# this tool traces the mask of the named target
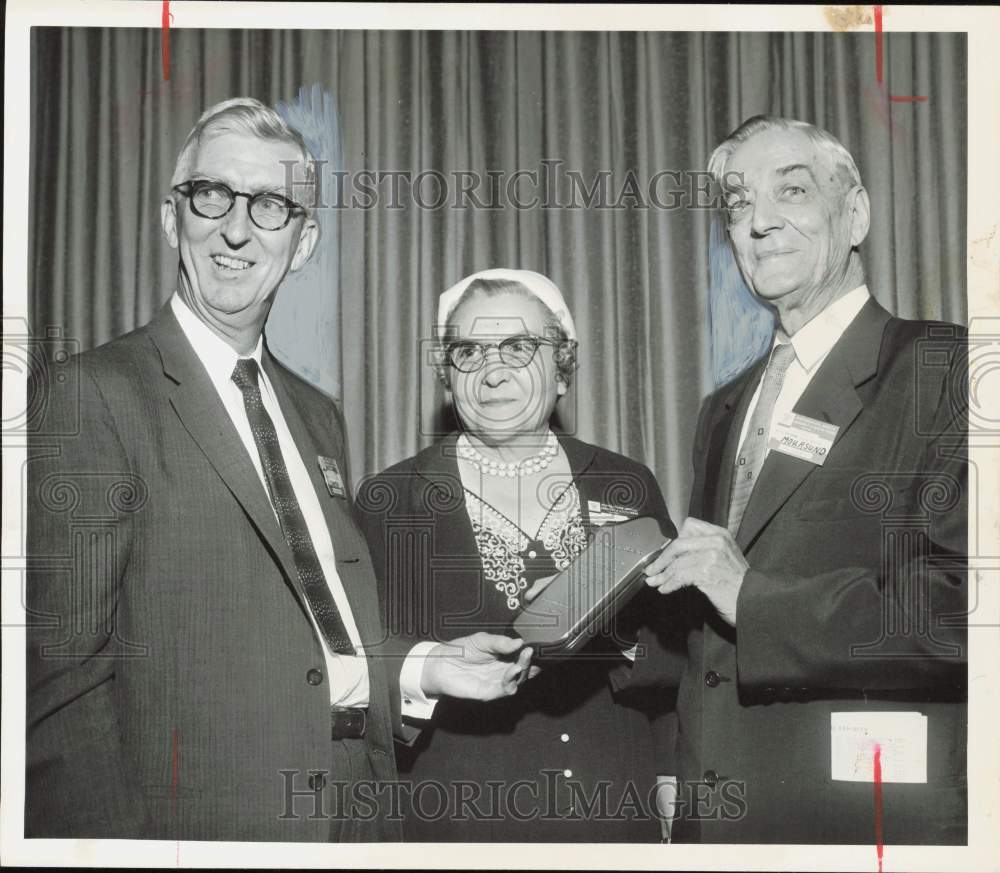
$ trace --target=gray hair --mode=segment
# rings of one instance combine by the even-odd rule
[[[862,185],[861,177],[857,166],[850,152],[829,132],[812,124],[798,120],[776,116],[756,115],[746,120],[729,135],[713,152],[708,163],[708,171],[719,185],[723,186],[728,162],[737,147],[757,134],[772,130],[788,130],[799,131],[809,138],[819,152],[829,159],[845,191]]]
[[[315,186],[315,172],[314,159],[300,133],[288,125],[276,111],[254,98],[241,97],[225,100],[205,110],[186,139],[179,154],[171,180],[171,188],[185,181],[191,169],[191,162],[202,140],[208,133],[229,132],[292,144],[299,150],[305,170],[305,180],[300,180],[307,186]],[[308,204],[302,204],[308,211]]]
[[[544,311],[550,339],[560,342],[555,348],[554,360],[557,368],[557,378],[569,387],[572,383],[573,375],[578,367],[577,356],[577,343],[572,340],[556,315],[549,306],[528,288],[519,282],[507,279],[493,279],[477,278],[467,286],[450,311],[444,333],[440,340],[440,353],[435,367],[439,380],[450,390],[450,368],[446,361],[444,353],[448,343],[455,314],[463,304],[473,297],[479,295],[494,297],[507,293],[516,293],[536,302]]]

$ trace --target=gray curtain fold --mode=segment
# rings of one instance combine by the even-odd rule
[[[329,271],[303,272],[293,293],[324,295],[340,310],[331,336],[309,332],[316,367],[300,366],[313,381],[339,386],[348,423],[354,476],[375,472],[428,444],[442,425],[444,396],[426,359],[439,293],[466,273],[497,266],[535,269],[551,277],[565,292],[580,331],[581,367],[559,414],[562,424],[580,436],[648,463],[663,486],[672,514],[684,517],[690,483],[692,433],[701,400],[714,386],[708,210],[688,203],[667,209],[648,204],[648,183],[657,173],[702,171],[712,147],[747,116],[763,112],[791,115],[829,128],[854,153],[873,201],[873,226],[863,251],[873,294],[899,315],[965,321],[966,44],[964,34],[885,34],[885,82],[876,83],[874,34],[781,33],[276,31],[171,29],[171,81],[162,82],[159,30],[34,28],[32,41],[29,296],[34,331],[57,326],[88,349],[146,322],[174,288],[177,258],[162,239],[158,213],[181,143],[205,107],[230,96],[253,95],[272,106],[316,85],[331,97],[339,115],[344,172],[440,172],[450,185],[448,205],[421,209],[403,185],[399,208],[389,208],[385,183],[375,209],[343,209],[321,245],[334,247],[338,288],[329,288]],[[487,173],[544,172],[546,160],[590,185],[605,172],[612,202],[632,174],[646,203],[623,197],[626,208],[515,208],[454,208],[458,173],[480,174],[479,199],[488,198]],[[922,103],[889,103],[888,94],[928,96]],[[296,337],[269,338],[278,356]],[[428,176],[421,191],[433,201],[436,182]],[[568,200],[569,181],[560,174],[559,197]],[[661,176],[660,201],[675,182]],[[716,330],[717,344],[733,333]],[[530,197],[529,179],[517,189]]]

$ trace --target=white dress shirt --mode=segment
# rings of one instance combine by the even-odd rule
[[[811,320],[790,337],[779,327],[772,347],[782,343],[791,343],[795,352],[795,358],[789,366],[776,401],[770,422],[769,439],[775,436],[774,425],[787,413],[791,412],[815,374],[833,347],[871,296],[865,284],[839,298]],[[762,377],[757,386],[743,421],[738,445],[742,446],[761,391]]]
[[[330,691],[331,705],[365,707],[369,705],[369,682],[367,662],[353,615],[336,567],[333,545],[318,496],[312,485],[307,469],[291,435],[267,375],[261,367],[262,339],[260,337],[250,356],[258,363],[260,388],[264,407],[273,422],[292,486],[329,589],[357,654],[352,656],[331,651],[310,610],[309,616],[322,647]],[[243,394],[231,378],[240,355],[196,316],[176,292],[171,299],[171,307],[183,331],[206,370],[241,439],[266,493],[270,499],[258,451],[246,413]],[[404,714],[416,718],[429,718],[436,702],[423,695],[420,682],[424,659],[435,643],[423,642],[414,647],[405,660],[400,680]]]

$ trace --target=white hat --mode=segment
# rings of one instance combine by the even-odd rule
[[[448,319],[465,290],[474,281],[479,279],[492,280],[504,280],[518,283],[550,309],[566,333],[569,340],[576,340],[576,331],[574,322],[561,292],[551,280],[539,273],[527,270],[497,268],[478,272],[464,278],[440,295],[438,309],[438,329],[444,332]]]

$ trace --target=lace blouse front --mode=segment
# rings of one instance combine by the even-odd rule
[[[521,610],[523,592],[537,579],[563,570],[583,551],[587,543],[586,532],[580,510],[580,497],[575,484],[570,483],[559,495],[543,520],[534,538],[491,504],[466,488],[466,507],[483,567],[483,575],[490,588],[504,599],[508,610],[515,612]]]

